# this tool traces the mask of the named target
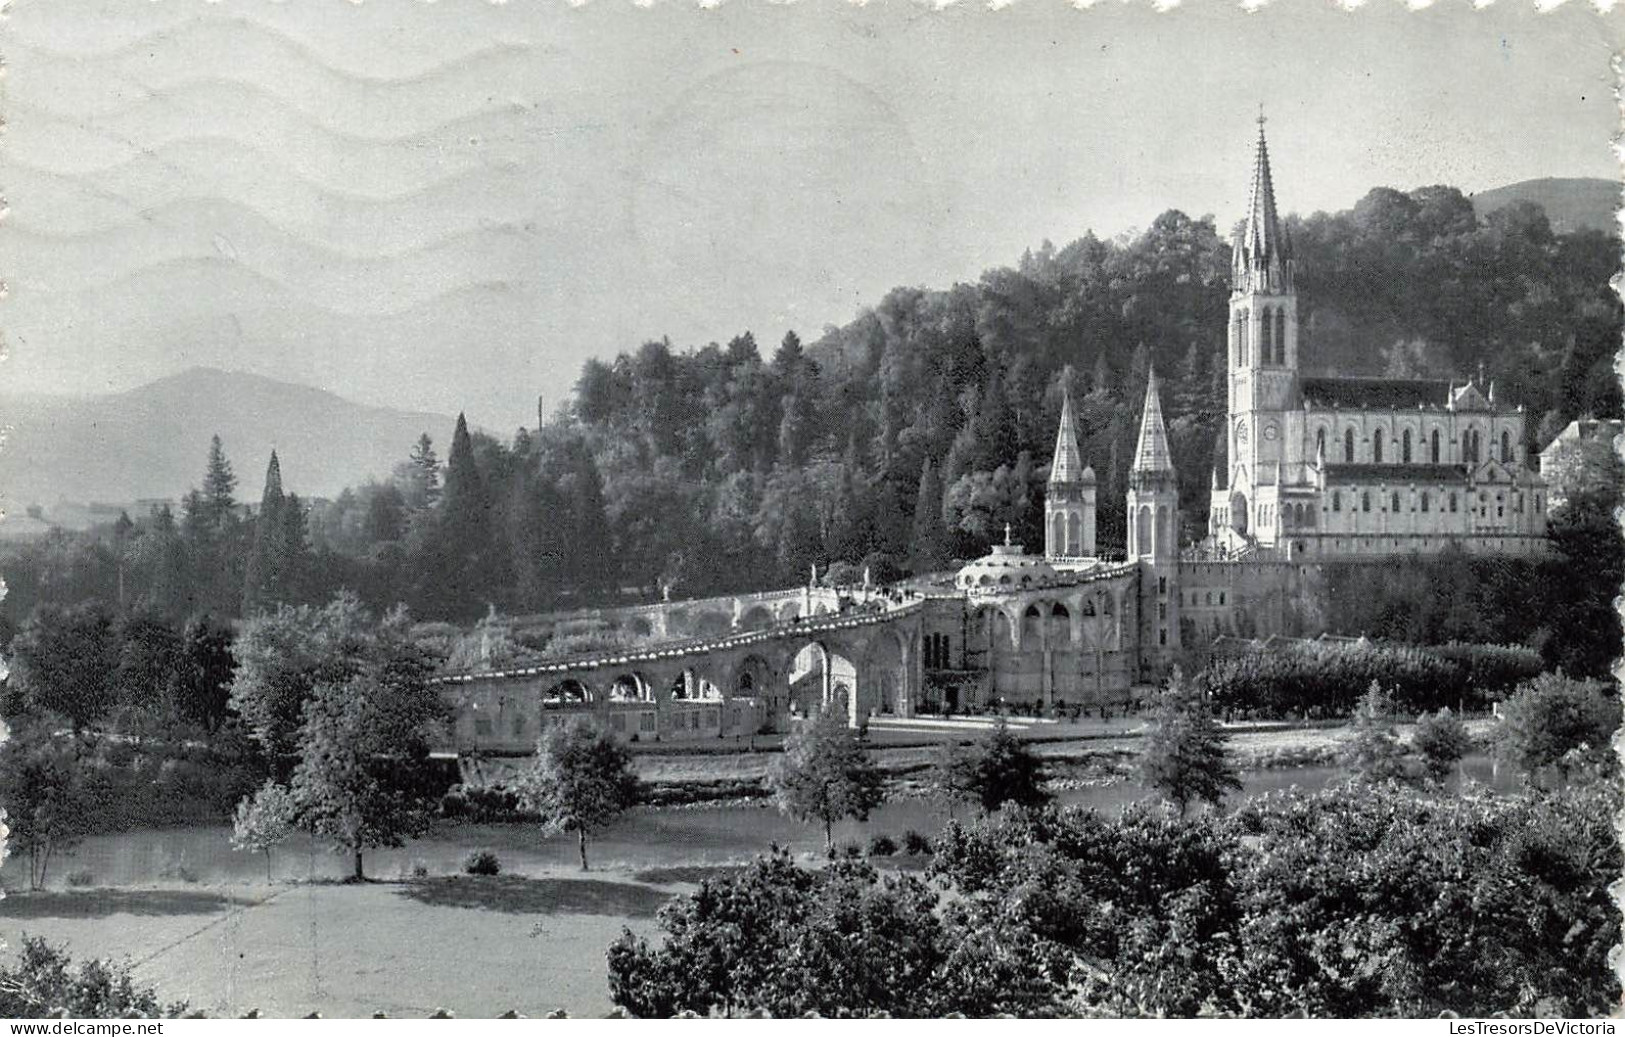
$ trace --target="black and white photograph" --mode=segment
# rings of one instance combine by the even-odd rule
[[[1625,404],[1621,389],[1621,17],[1611,3],[798,0],[10,0],[0,15],[0,1013],[7,1020],[346,1020],[447,1020],[749,1019],[1408,1020],[1573,1020],[1572,1033],[1610,1034],[1622,1008],[1621,690]]]

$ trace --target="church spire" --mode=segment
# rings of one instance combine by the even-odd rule
[[[1055,448],[1049,479],[1049,483],[1076,483],[1083,480],[1083,466],[1077,440],[1069,391],[1064,395]]]
[[[1235,244],[1233,288],[1239,292],[1279,293],[1292,291],[1291,249],[1277,212],[1264,125],[1265,119],[1261,112],[1258,119],[1259,129],[1248,209],[1240,235]]]
[[[1146,393],[1133,465],[1131,470],[1132,474],[1174,474],[1169,445],[1161,410],[1157,378],[1153,369],[1148,376]]]

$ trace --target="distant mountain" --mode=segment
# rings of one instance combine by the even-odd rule
[[[1617,230],[1616,213],[1621,203],[1621,186],[1619,182],[1596,178],[1541,178],[1516,183],[1470,196],[1479,219],[1516,201],[1530,201],[1542,205],[1555,232],[1564,233],[1582,229],[1592,229],[1612,232]]]
[[[278,451],[285,488],[302,496],[334,496],[346,485],[388,475],[395,464],[406,458],[419,433],[429,432],[444,457],[455,421],[447,416],[364,406],[319,389],[247,374],[198,367],[119,394],[78,397],[0,394],[0,425],[8,429],[0,454],[0,508],[20,516],[28,504],[44,504],[48,516],[57,501],[126,503],[149,498],[178,499],[202,480],[211,435],[218,434],[238,476],[238,499],[257,503],[270,451]]]

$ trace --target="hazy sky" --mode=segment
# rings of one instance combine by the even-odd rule
[[[1450,183],[1472,192],[1538,176],[1619,176],[1608,142],[1619,121],[1609,60],[1622,24],[1573,2],[1546,16],[1506,0],[1480,12],[1458,2],[1415,13],[1376,0],[1354,13],[1312,0],[1285,0],[1260,12],[1200,2],[1166,13],[1107,2],[1082,11],[1051,0],[937,11],[910,2],[688,5],[443,2],[14,0],[3,30],[5,135],[0,184],[11,212],[0,234],[0,271],[10,290],[0,310],[10,353],[0,377],[12,389],[84,392],[123,389],[199,363],[284,377],[369,402],[456,412],[495,430],[532,423],[537,392],[558,400],[589,355],[605,356],[663,334],[684,348],[752,329],[767,350],[791,327],[810,339],[900,284],[944,286],[1017,259],[1026,246],[1142,227],[1166,207],[1216,215],[1226,228],[1243,207],[1258,102],[1265,102],[1279,201],[1287,211],[1345,208],[1371,187]]]

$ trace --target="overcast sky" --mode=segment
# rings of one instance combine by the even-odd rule
[[[1164,13],[1107,2],[1083,11],[1049,0],[938,11],[898,0],[780,6],[734,0],[715,10],[596,1],[578,9],[539,0],[440,2],[14,0],[5,29],[3,192],[11,211],[0,237],[8,388],[86,393],[131,387],[196,364],[243,370],[319,385],[360,401],[455,412],[491,429],[532,423],[537,392],[558,400],[587,356],[606,356],[665,334],[682,348],[752,330],[768,350],[790,328],[810,339],[900,284],[944,286],[1017,259],[1025,247],[1142,227],[1167,207],[1234,221],[1243,206],[1258,103],[1265,103],[1279,202],[1286,211],[1346,208],[1371,187],[1450,183],[1472,192],[1538,176],[1619,176],[1608,142],[1619,121],[1609,60],[1622,24],[1573,2],[1546,16],[1506,0],[1483,12],[1453,3],[1415,14],[1376,0],[1353,14],[1313,0],[1286,0],[1255,14],[1207,2]]]

